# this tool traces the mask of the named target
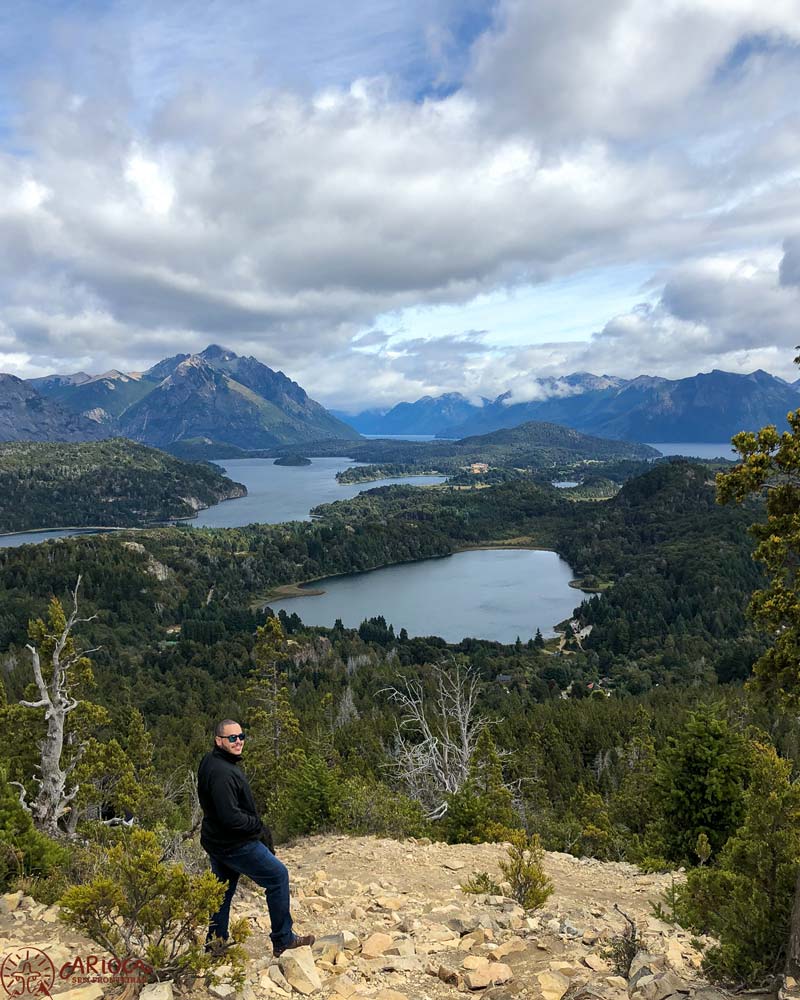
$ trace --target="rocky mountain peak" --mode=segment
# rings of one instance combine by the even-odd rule
[[[198,355],[208,361],[227,361],[236,359],[238,356],[235,352],[223,346],[215,344],[210,344]]]

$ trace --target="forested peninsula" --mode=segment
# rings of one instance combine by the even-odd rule
[[[76,444],[59,442],[45,443],[20,442],[0,444],[0,533],[47,528],[92,526],[129,527],[165,520],[191,517],[199,510],[224,500],[247,495],[245,487],[224,476],[216,465],[183,461],[161,451],[120,438]]]

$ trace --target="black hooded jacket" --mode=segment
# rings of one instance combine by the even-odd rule
[[[247,777],[239,765],[239,759],[216,745],[213,750],[205,755],[198,769],[198,795],[204,815],[201,828],[201,845],[209,854],[224,854],[247,842],[261,839],[263,828]]]

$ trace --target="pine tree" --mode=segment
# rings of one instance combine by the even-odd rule
[[[25,874],[47,874],[54,866],[66,863],[68,857],[67,850],[35,829],[31,815],[21,805],[18,792],[8,783],[5,769],[0,769],[0,888],[5,888],[14,877]]]
[[[748,770],[748,756],[745,740],[711,709],[703,707],[690,714],[678,735],[670,739],[657,771],[657,785],[663,805],[663,837],[668,859],[678,863],[693,864],[695,847],[700,834],[705,834],[714,853],[718,853],[741,822],[743,811],[743,792]]]
[[[485,728],[480,734],[470,764],[469,776],[461,789],[449,798],[448,810],[443,823],[445,835],[449,842],[479,843],[505,836],[510,828],[519,827],[519,821],[514,809],[512,796],[503,779],[501,759],[489,729]]]
[[[796,715],[800,706],[800,410],[788,413],[789,430],[779,434],[774,425],[768,425],[756,433],[743,432],[735,436],[732,443],[741,456],[741,463],[729,473],[717,476],[717,498],[720,503],[743,502],[754,496],[766,498],[766,519],[753,525],[751,529],[758,542],[754,556],[764,564],[769,574],[768,586],[754,593],[750,608],[753,619],[771,639],[768,651],[755,663],[752,684]],[[800,878],[799,874],[795,889],[785,972],[800,978]]]
[[[301,760],[300,733],[299,721],[291,706],[289,692],[280,665],[286,658],[293,640],[287,640],[279,620],[270,617],[265,624],[257,629],[253,654],[255,665],[244,690],[246,728],[248,733],[246,767],[259,807],[277,823],[284,808],[280,798],[286,789],[287,776]]]
[[[684,923],[718,938],[719,945],[711,948],[705,957],[705,970],[715,978],[735,982],[757,983],[765,976],[779,972],[785,960],[794,883],[800,869],[800,786],[791,782],[791,763],[779,758],[773,747],[759,743],[753,754],[752,781],[744,797],[745,817],[742,825],[724,846],[715,866],[698,868],[689,872],[686,883],[679,891],[679,916]]]

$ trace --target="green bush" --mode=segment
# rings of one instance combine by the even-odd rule
[[[72,886],[61,899],[62,918],[90,936],[109,952],[141,958],[151,965],[156,979],[170,978],[180,982],[225,963],[234,965],[234,971],[241,970],[246,955],[237,945],[222,955],[206,954],[204,944],[210,915],[219,908],[225,888],[211,872],[191,876],[181,864],[163,863],[161,847],[155,834],[144,829],[125,833],[117,844],[99,851],[103,854],[103,872],[84,884]],[[240,925],[234,931],[235,940],[242,941],[247,930]]]
[[[331,825],[336,829],[356,835],[369,835],[384,836],[398,839],[424,836],[429,833],[429,825],[421,805],[407,796],[393,790],[386,785],[373,779],[358,776],[349,778],[338,785],[331,811]]]
[[[544,852],[538,834],[526,834],[523,830],[513,832],[511,843],[507,850],[508,860],[500,861],[500,869],[506,880],[510,883],[512,896],[527,910],[532,910],[542,907],[553,891],[553,884],[544,872],[543,865]]]
[[[462,893],[480,895],[478,894],[502,895],[502,890],[499,884],[492,879],[488,872],[476,872],[464,883],[460,886]]]
[[[710,948],[704,957],[704,972],[717,981],[755,984],[780,970],[783,966],[797,872],[800,867],[800,786],[791,783],[791,762],[779,758],[772,746],[756,745],[751,783],[745,795],[745,817],[743,825],[727,842],[712,867],[701,867],[689,872],[686,884],[678,890],[678,916],[684,925],[717,938],[720,945]]]
[[[626,919],[626,925],[621,933],[613,936],[607,948],[602,951],[602,956],[610,961],[615,974],[627,979],[635,956],[641,950],[643,942],[636,923],[615,904],[615,909]]]
[[[278,797],[278,816],[273,818],[274,825],[278,828],[279,835],[285,831],[287,836],[296,836],[320,832],[331,826],[333,805],[339,788],[335,773],[324,758],[316,754],[297,751],[293,766],[286,776],[285,786]]]
[[[499,827],[514,828],[519,826],[519,820],[514,810],[512,795],[503,780],[501,760],[489,730],[485,728],[479,738],[470,765],[469,777],[459,791],[449,796],[447,812],[440,823],[441,835],[450,843],[476,843],[490,842],[497,839],[493,832]]]
[[[694,864],[695,850],[701,833],[706,836],[712,853],[717,854],[742,821],[744,788],[748,779],[749,755],[747,742],[737,733],[712,708],[704,707],[690,714],[681,731],[668,741],[668,748],[661,760],[656,777],[663,810],[663,836],[668,858],[675,863]]]
[[[35,829],[31,816],[21,805],[16,788],[8,783],[6,773],[0,769],[0,888],[7,888],[14,879],[26,876],[45,876],[68,860],[68,852],[64,847]]]

